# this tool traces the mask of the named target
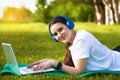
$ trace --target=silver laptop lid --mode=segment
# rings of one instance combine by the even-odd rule
[[[18,64],[16,58],[14,54],[14,52],[12,48],[11,44],[6,43],[2,43],[2,45],[5,55],[7,59],[7,63],[8,63],[12,71],[14,71],[20,74],[19,67],[18,69]]]

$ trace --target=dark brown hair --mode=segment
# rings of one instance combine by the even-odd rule
[[[70,44],[68,42],[66,45],[66,54],[64,58],[64,64],[66,64],[66,65],[74,67],[74,64],[72,59],[70,50],[69,49]]]
[[[64,64],[70,66],[74,66],[73,61],[71,55],[71,53],[69,49],[70,44],[68,43],[66,43],[66,54],[64,58]],[[61,23],[66,25],[66,20],[63,18],[58,16],[58,17],[53,18],[50,22],[49,25],[49,31],[51,26],[52,25],[56,23]]]

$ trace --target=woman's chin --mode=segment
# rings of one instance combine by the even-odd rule
[[[61,41],[64,43],[68,43],[68,41],[66,40]]]

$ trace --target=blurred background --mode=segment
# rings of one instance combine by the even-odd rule
[[[50,19],[58,15],[63,15],[68,17],[72,20],[78,22],[95,22],[95,23],[100,25],[101,24],[107,24],[105,25],[111,24],[109,25],[115,24],[119,24],[120,22],[120,0],[0,0],[0,22],[39,22],[48,23]]]

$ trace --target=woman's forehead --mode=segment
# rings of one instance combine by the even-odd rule
[[[56,30],[63,26],[65,24],[60,23],[57,23],[53,24],[50,28],[51,32]]]

